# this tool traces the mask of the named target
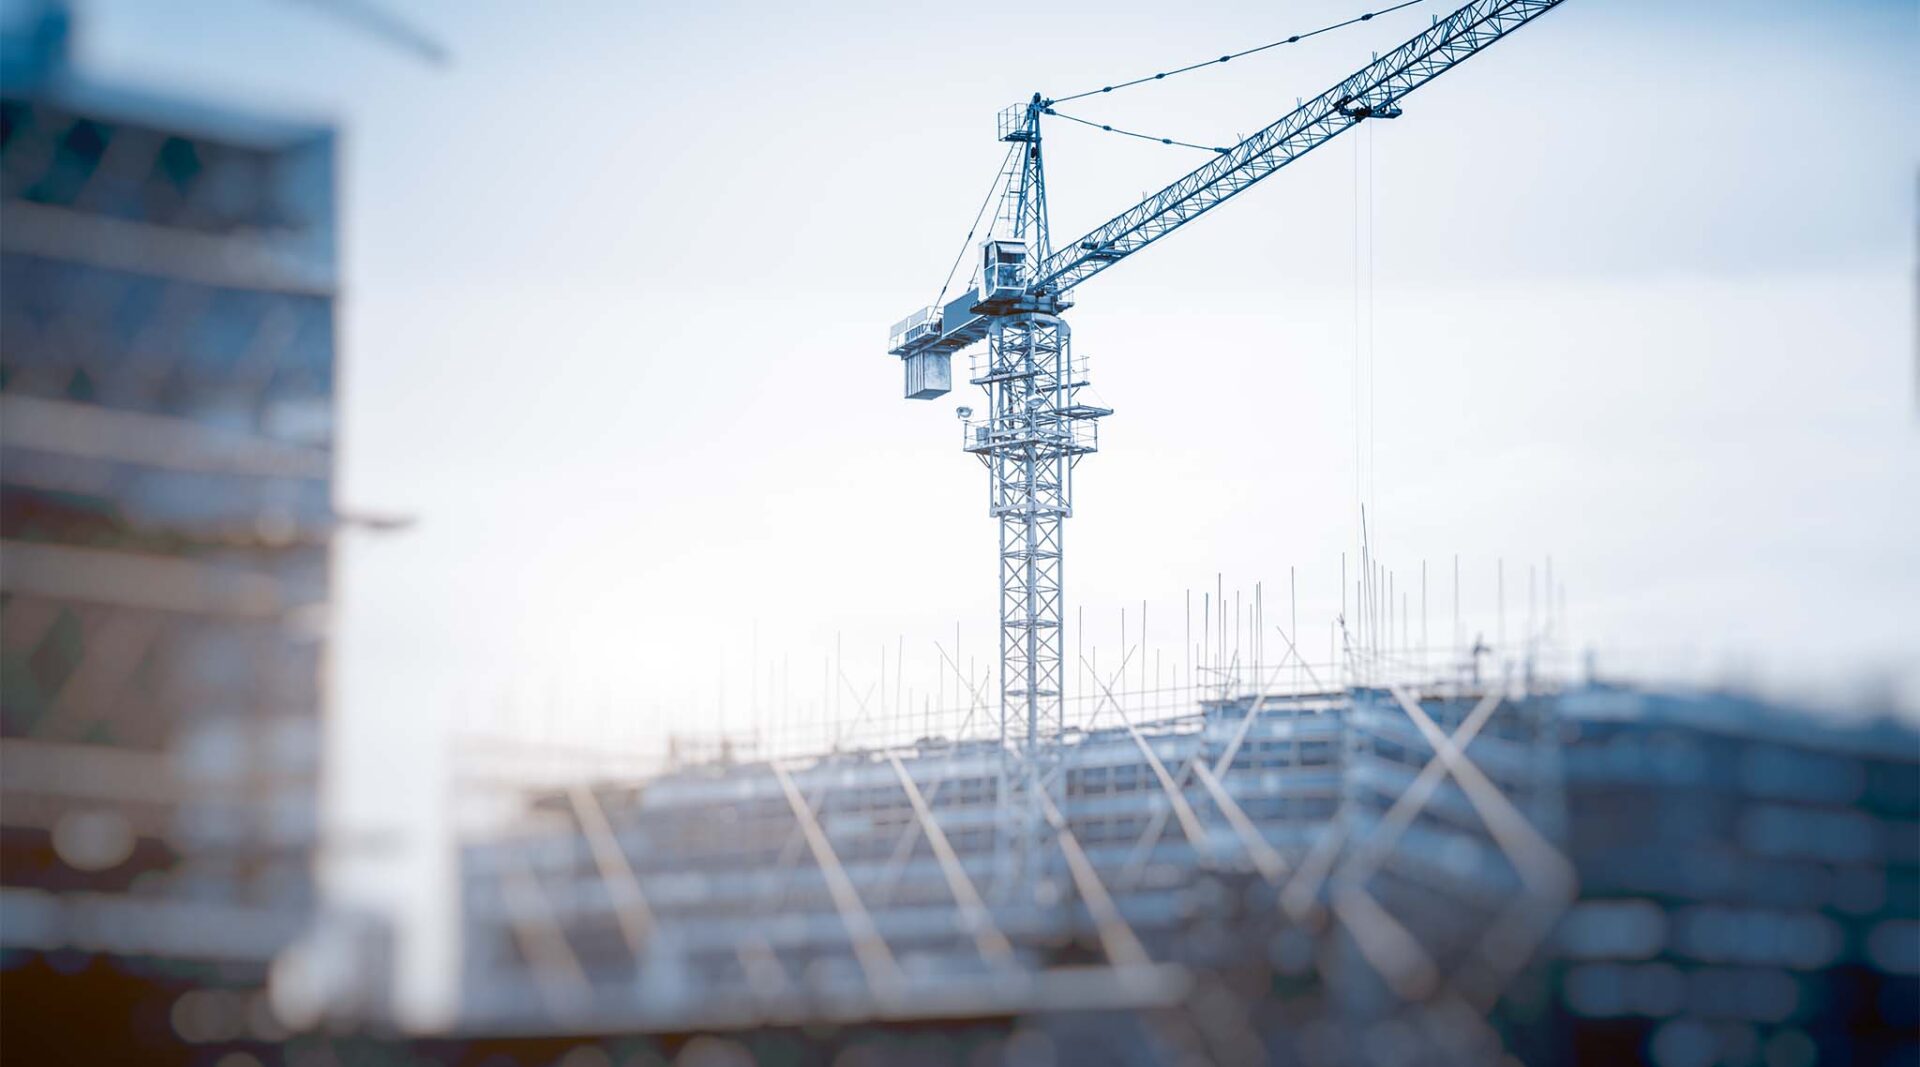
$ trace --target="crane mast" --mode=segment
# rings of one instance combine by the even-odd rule
[[[1070,337],[1059,300],[1027,293],[1028,264],[1050,255],[1040,121],[1045,103],[1037,93],[1028,104],[1007,109],[999,120],[1001,139],[1012,144],[998,217],[1012,237],[983,245],[980,286],[973,301],[985,319],[986,358],[970,381],[988,394],[987,416],[963,425],[964,449],[978,456],[989,470],[990,512],[999,525],[1001,741],[1017,740],[1023,753],[1036,754],[1042,737],[1062,728],[1062,672],[1064,520],[1071,515],[1072,470],[1078,459],[1096,449],[1095,427],[1106,410],[1078,404]]]
[[[917,311],[893,326],[888,350],[903,362],[909,399],[933,399],[951,390],[951,355],[985,340],[984,357],[976,357],[970,382],[986,392],[987,410],[981,419],[962,406],[963,448],[981,459],[989,473],[989,509],[999,526],[1000,730],[1002,745],[1014,740],[1027,770],[1005,780],[1014,791],[1036,789],[1043,741],[1063,727],[1064,520],[1072,515],[1072,472],[1078,461],[1098,449],[1097,421],[1112,411],[1077,400],[1088,381],[1071,356],[1070,330],[1063,318],[1072,289],[1366,119],[1399,117],[1401,98],[1565,0],[1472,0],[1416,36],[1139,203],[1055,252],[1049,240],[1040,124],[1054,103],[1040,94],[1000,113],[999,139],[1011,144],[993,233],[981,245],[977,287],[955,299]]]

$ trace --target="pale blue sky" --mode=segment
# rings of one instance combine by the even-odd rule
[[[982,472],[957,446],[952,404],[902,402],[885,328],[935,293],[998,159],[993,113],[1037,90],[1057,95],[1259,43],[1362,11],[1361,3],[620,4],[382,0],[448,44],[452,65],[427,68],[298,2],[98,0],[82,9],[81,56],[94,73],[335,119],[344,127],[343,501],[420,516],[414,533],[343,549],[334,812],[345,826],[398,826],[422,846],[437,829],[444,738],[451,730],[506,730],[606,744],[748,718],[750,629],[817,694],[819,660],[841,635],[869,678],[880,645],[906,640],[910,684],[932,685],[935,640],[960,620],[972,647],[987,650],[994,567]],[[1146,597],[1157,605],[1153,641],[1177,657],[1182,590],[1264,580],[1271,594],[1297,566],[1309,649],[1338,605],[1339,552],[1354,547],[1357,376],[1377,548],[1403,576],[1461,555],[1472,628],[1491,630],[1494,561],[1509,560],[1510,614],[1527,562],[1554,556],[1576,640],[1636,668],[1844,694],[1877,677],[1920,696],[1920,441],[1916,440],[1913,321],[1916,17],[1913,4],[1574,0],[1406,101],[1406,117],[1342,139],[1085,287],[1071,319],[1102,399],[1118,410],[1079,477],[1068,595],[1102,621]],[[1076,106],[1074,114],[1206,143],[1254,130],[1448,9],[1426,4],[1301,46]],[[1047,131],[1053,222],[1063,240],[1096,224],[1205,157],[1058,123]],[[412,916],[439,914],[444,855],[419,847],[343,880],[413,887],[391,895]],[[1355,375],[1354,246],[1371,170],[1372,361]],[[414,1004],[444,992],[445,927],[410,927]]]

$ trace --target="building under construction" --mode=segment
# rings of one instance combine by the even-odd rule
[[[1370,684],[1321,690],[1241,692],[1204,700],[1188,715],[1132,722],[1115,699],[1031,761],[995,741],[931,738],[795,760],[703,762],[642,780],[585,781],[528,793],[517,825],[462,849],[465,1034],[576,1034],[609,1048],[670,1053],[695,1038],[780,1063],[783,1035],[803,1030],[821,1063],[837,1048],[871,1046],[882,1062],[964,1063],[983,1046],[995,1061],[1044,1045],[1051,1063],[1485,1063],[1513,1053],[1526,1062],[1902,1062],[1914,1052],[1920,889],[1920,738],[1887,722],[1842,726],[1736,696],[1535,683]],[[929,1025],[950,1039],[935,1050],[912,1037]]]

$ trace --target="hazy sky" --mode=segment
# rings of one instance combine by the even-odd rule
[[[447,734],[518,732],[603,744],[749,721],[756,629],[761,668],[788,659],[798,699],[819,703],[821,663],[839,638],[861,686],[874,676],[880,648],[905,640],[909,686],[929,687],[954,622],[985,665],[996,579],[983,473],[959,448],[952,407],[976,396],[907,403],[883,340],[890,322],[933,298],[999,159],[993,113],[1038,91],[1057,96],[1260,43],[1364,11],[1358,3],[643,4],[382,0],[449,46],[451,66],[428,67],[302,2],[98,0],[82,9],[81,56],[92,73],[337,120],[344,129],[342,503],[418,516],[413,532],[342,548],[332,811],[343,828],[400,830],[409,849],[344,871],[341,884],[441,919],[411,928],[409,993],[429,1005],[445,959],[444,854],[425,847],[441,823]],[[1407,583],[1431,560],[1436,638],[1449,626],[1440,577],[1459,554],[1470,630],[1491,632],[1496,561],[1507,560],[1509,621],[1520,618],[1527,565],[1553,557],[1574,642],[1625,668],[1844,694],[1890,684],[1920,704],[1920,455],[1913,339],[1916,15],[1912,3],[1573,1],[1408,99],[1401,121],[1367,124],[1085,287],[1070,318],[1102,401],[1117,410],[1078,476],[1068,593],[1113,655],[1120,606],[1154,602],[1152,644],[1177,660],[1183,590],[1265,581],[1270,606],[1296,567],[1307,649],[1321,652],[1364,499],[1376,549]],[[1090,119],[1212,145],[1254,131],[1451,8],[1427,3],[1370,24],[1070,109]],[[1057,122],[1046,131],[1053,224],[1064,242],[1206,157]]]

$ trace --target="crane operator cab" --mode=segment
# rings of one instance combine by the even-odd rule
[[[1025,241],[990,239],[983,242],[979,287],[974,291],[962,291],[959,296],[943,305],[923,309],[895,324],[889,335],[889,351],[903,359],[905,378],[904,394],[910,399],[931,399],[946,394],[952,388],[951,365],[952,352],[986,336],[988,316],[1010,313],[1027,299],[1026,283],[1028,251]]]
[[[1017,301],[1024,296],[1027,254],[1025,241],[990,239],[982,243],[982,265],[978,295],[980,304],[991,304]]]

